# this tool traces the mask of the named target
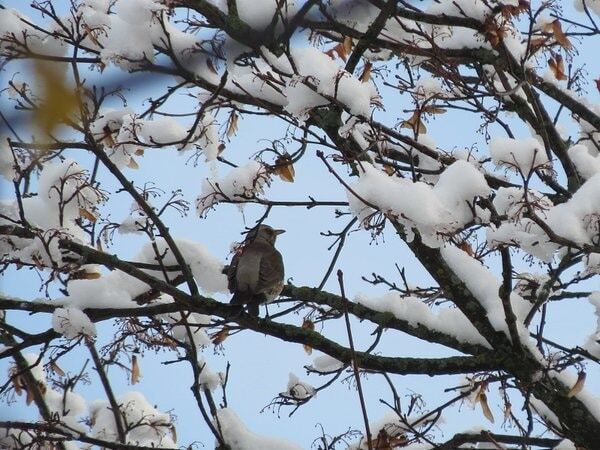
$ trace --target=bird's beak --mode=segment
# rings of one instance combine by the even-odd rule
[[[275,229],[273,230],[275,235],[279,235],[285,233],[286,231],[287,230],[279,229]]]

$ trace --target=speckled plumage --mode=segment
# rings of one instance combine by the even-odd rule
[[[284,266],[282,256],[274,246],[277,235],[283,233],[283,230],[276,230],[267,225],[260,225],[257,229],[249,232],[241,251],[234,256],[227,272],[229,289],[233,294],[230,304],[247,304],[250,313],[258,315],[258,305],[272,301],[280,295],[284,284]]]

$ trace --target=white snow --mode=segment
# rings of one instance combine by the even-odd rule
[[[173,440],[172,420],[169,414],[160,412],[150,404],[142,393],[135,391],[130,391],[117,398],[125,422],[131,426],[135,425],[127,434],[125,443],[133,445],[177,448],[176,444]],[[117,441],[117,432],[114,415],[107,400],[96,400],[90,404],[90,413],[93,420],[92,437],[110,441]]]
[[[235,450],[300,450],[301,447],[282,439],[271,437],[262,436],[250,431],[235,412],[230,408],[224,408],[217,411],[217,418],[225,443]]]
[[[538,140],[534,138],[517,139],[509,138],[495,138],[490,141],[489,147],[493,162],[499,166],[522,173],[524,176],[528,176],[533,170],[540,168],[548,164],[548,159],[545,150]]]
[[[374,205],[385,214],[389,214],[408,227],[408,232],[413,226],[420,232],[424,243],[432,247],[439,247],[443,242],[438,235],[458,230],[474,217],[469,206],[477,196],[488,196],[490,189],[482,174],[472,165],[464,161],[456,161],[441,174],[435,188],[424,182],[413,182],[407,179],[391,176],[367,163],[363,163],[359,181],[351,186],[352,191],[347,192],[350,208],[362,222],[373,212],[372,208],[364,203],[363,200]]]
[[[219,201],[227,199],[234,201],[241,201],[245,199],[250,199],[263,192],[264,187],[269,185],[270,178],[266,166],[254,160],[250,160],[247,164],[233,169],[224,177],[220,179],[216,178],[206,178],[202,184],[202,193],[197,197],[196,203],[198,214],[202,216]]]
[[[54,310],[52,321],[53,329],[68,339],[73,339],[82,336],[89,338],[96,337],[96,330],[95,325],[83,311],[73,307],[68,307],[66,308],[58,308]]]
[[[389,312],[399,319],[407,321],[410,325],[415,326],[421,325],[431,330],[440,332],[454,337],[460,341],[482,345],[491,349],[490,344],[481,336],[472,324],[458,308],[440,308],[435,312],[420,299],[412,297],[403,297],[397,292],[389,292],[378,298],[372,298],[360,295],[356,297],[355,302],[379,312]]]
[[[302,401],[312,397],[316,394],[315,388],[309,384],[300,380],[295,374],[289,372],[289,378],[286,391],[280,395],[296,400]]]

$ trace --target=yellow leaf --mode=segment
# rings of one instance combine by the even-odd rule
[[[290,182],[294,182],[295,175],[295,171],[290,155],[285,154],[278,157],[275,162],[275,167],[274,171],[283,181]]]
[[[77,110],[79,103],[78,93],[76,88],[68,84],[67,78],[57,63],[52,63],[45,61],[35,61],[34,66],[35,76],[41,88],[40,96],[40,100],[37,107],[33,111],[34,123],[44,132],[49,135],[56,129],[59,124],[64,123],[69,120],[73,120],[73,115]]]
[[[584,386],[586,378],[586,373],[582,371],[580,371],[578,375],[578,378],[576,382],[573,386],[569,391],[567,395],[567,397],[572,397],[576,395],[580,392],[581,392]]]
[[[93,223],[95,223],[97,219],[96,216],[86,209],[84,208],[79,208],[79,216],[88,220]]]
[[[130,380],[132,385],[136,384],[140,381],[141,375],[140,369],[137,357],[136,355],[132,355],[131,368],[131,375]]]

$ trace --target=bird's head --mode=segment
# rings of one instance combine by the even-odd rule
[[[273,245],[275,244],[276,239],[278,235],[283,233],[286,231],[282,229],[275,229],[267,225],[262,224],[248,232],[247,236],[246,241],[260,239],[264,240]]]

